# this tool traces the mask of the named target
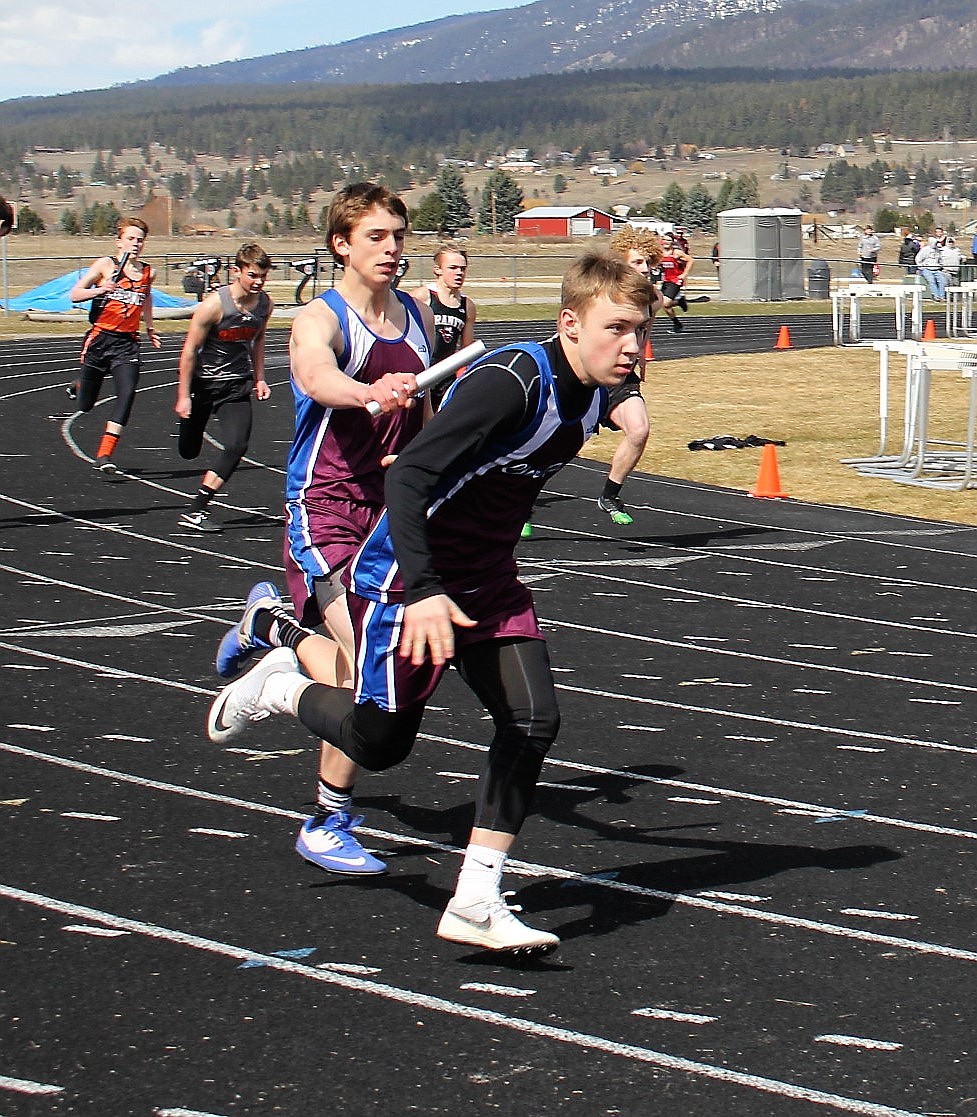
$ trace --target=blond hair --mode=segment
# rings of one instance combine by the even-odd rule
[[[654,265],[660,262],[663,253],[661,243],[657,235],[648,230],[640,229],[630,225],[625,225],[611,236],[608,245],[611,252],[626,258],[628,252],[633,250],[642,253],[650,265]]]
[[[618,304],[631,305],[644,312],[654,298],[654,288],[650,282],[627,265],[621,257],[607,253],[590,251],[586,253],[573,262],[564,277],[561,292],[561,309],[568,309],[580,316],[591,303],[604,296]]]

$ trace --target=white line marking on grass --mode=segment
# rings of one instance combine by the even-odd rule
[[[237,961],[257,963],[281,973],[341,988],[352,993],[374,997],[409,1007],[413,1014],[418,1009],[485,1025],[537,1039],[564,1044],[577,1050],[615,1056],[633,1063],[669,1070],[771,1095],[804,1101],[864,1117],[926,1117],[917,1111],[908,1111],[858,1098],[853,1098],[707,1063],[700,1062],[597,1035],[523,1019],[402,988],[312,966],[154,924],[139,921],[0,884],[0,897],[78,918],[85,918],[167,943]]]

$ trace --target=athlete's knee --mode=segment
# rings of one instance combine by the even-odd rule
[[[202,448],[202,438],[197,438],[187,435],[181,433],[178,442],[178,452],[181,458],[185,460],[193,460],[197,458]]]
[[[512,717],[499,727],[499,739],[507,744],[533,752],[545,755],[557,737],[561,726],[561,717],[555,698],[549,702],[538,702],[533,708],[522,713],[514,711]]]
[[[422,712],[408,711],[401,713],[390,713],[382,710],[371,701],[358,706],[344,728],[342,747],[347,756],[362,768],[375,772],[385,771],[399,764],[409,756],[415,742]]]

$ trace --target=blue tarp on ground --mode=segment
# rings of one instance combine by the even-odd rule
[[[68,297],[71,289],[85,273],[87,268],[74,270],[44,283],[30,291],[10,299],[6,309],[17,312],[39,311],[59,313],[74,310],[87,311],[88,303],[73,304]],[[153,293],[153,307],[162,309],[192,307],[196,306],[196,300],[177,297],[154,288]],[[0,306],[5,305],[0,300]]]

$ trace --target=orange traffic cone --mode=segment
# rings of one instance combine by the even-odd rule
[[[651,338],[650,339],[650,333],[645,343],[644,354],[644,359],[646,363],[654,360]]]
[[[925,325],[923,335],[923,340],[936,340],[936,332],[935,321],[932,319],[927,319]]]
[[[782,492],[776,452],[776,448],[773,444],[769,443],[763,446],[757,482],[754,489],[750,490],[749,495],[754,497],[771,498],[786,498],[789,494]]]
[[[776,349],[790,349],[792,346],[788,327],[783,324],[780,328],[777,340],[774,347]]]

